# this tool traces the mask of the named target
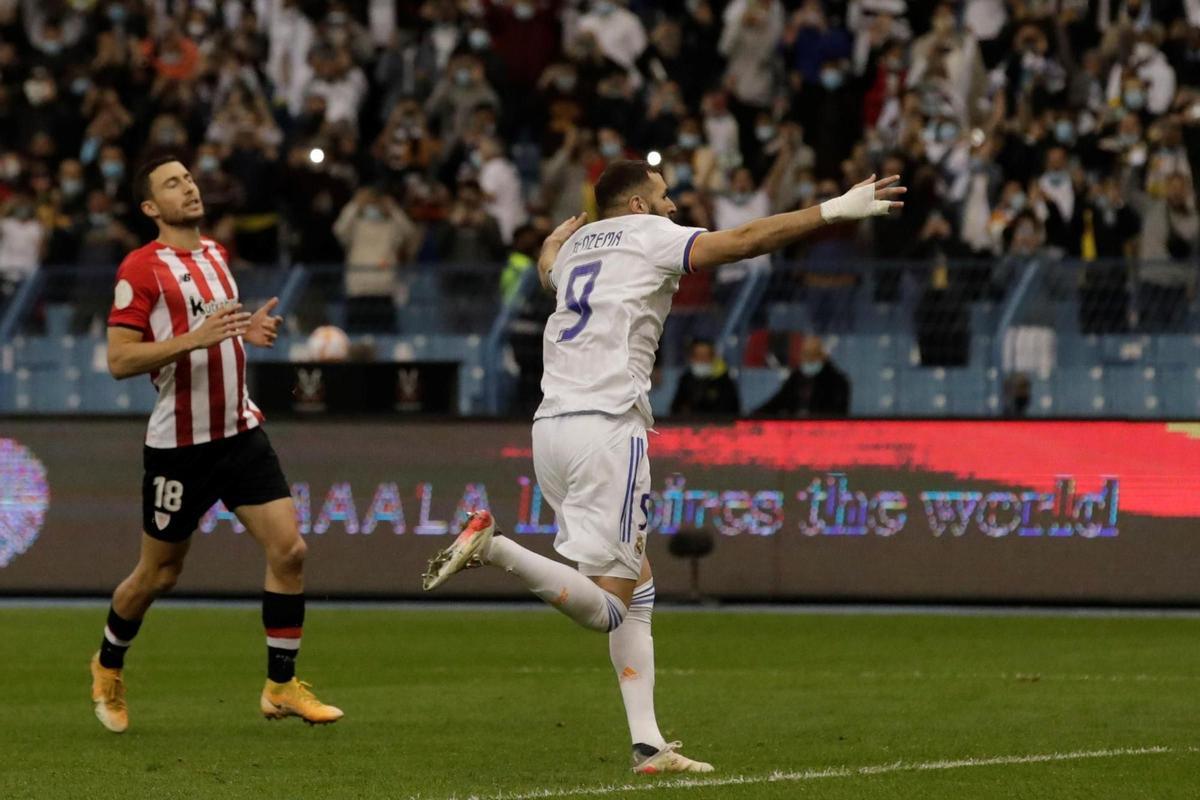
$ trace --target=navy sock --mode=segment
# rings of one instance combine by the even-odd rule
[[[139,630],[142,620],[127,620],[119,616],[110,605],[103,638],[101,643],[99,661],[103,667],[116,669],[123,668],[125,654]]]
[[[262,608],[263,625],[266,631],[268,650],[267,672],[270,680],[280,683],[288,682],[294,677],[296,658],[299,652],[305,609],[304,594],[281,594],[264,590]]]

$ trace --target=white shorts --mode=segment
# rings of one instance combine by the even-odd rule
[[[554,546],[562,556],[578,563],[580,572],[588,576],[606,576],[636,580],[640,575],[647,534],[651,482],[644,420],[634,409],[619,417],[595,413],[557,416],[535,420],[532,436],[535,473],[544,496],[556,514],[559,527]]]

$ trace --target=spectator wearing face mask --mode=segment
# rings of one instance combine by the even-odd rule
[[[499,140],[486,136],[480,141],[477,151],[478,182],[484,196],[486,213],[498,221],[503,242],[509,243],[516,228],[528,220],[528,213],[525,204],[519,175],[513,162],[509,160]]]
[[[850,383],[845,375],[832,361],[818,337],[810,336],[805,338],[802,345],[799,365],[791,371],[787,379],[774,396],[755,412],[756,416],[774,417],[845,417],[849,412],[851,390]]]
[[[85,206],[87,185],[83,166],[77,159],[69,158],[64,160],[59,164],[57,179],[57,188],[59,196],[59,207],[61,211],[69,216],[74,216],[82,212]]]
[[[100,151],[96,162],[97,182],[100,188],[115,202],[121,203],[123,198],[128,196],[128,182],[126,160],[123,150],[118,145],[105,145]]]
[[[1138,235],[1141,228],[1140,214],[1125,200],[1119,181],[1114,177],[1108,177],[1102,181],[1090,183],[1086,196],[1077,201],[1075,216],[1071,223],[1071,246],[1068,250],[1071,254],[1086,261],[1119,259],[1124,257],[1128,244]]]
[[[539,123],[539,136],[543,153],[554,153],[562,144],[568,130],[582,124],[586,113],[583,93],[579,86],[579,76],[576,67],[567,61],[549,65],[537,83],[536,107],[532,112]]]
[[[469,54],[461,54],[452,58],[442,78],[438,81],[424,109],[448,143],[456,143],[466,130],[471,116],[475,109],[482,105],[498,108],[500,103],[498,93],[487,83],[480,60]]]
[[[541,178],[540,193],[543,204],[549,209],[548,213],[553,219],[560,220],[575,216],[595,204],[589,173],[589,162],[595,160],[596,150],[592,131],[571,126],[566,130],[561,147],[544,163]]]
[[[913,86],[919,84],[929,76],[936,65],[943,74],[941,80],[958,118],[973,124],[982,123],[985,111],[977,102],[987,94],[987,77],[978,44],[973,36],[959,26],[953,2],[940,2],[932,16],[932,31],[914,41],[912,49],[911,67],[907,77]]]
[[[348,302],[348,327],[359,330],[391,330],[394,326],[394,297],[407,301],[397,280],[397,266],[411,260],[420,244],[420,232],[392,197],[371,188],[362,188],[342,210],[334,224],[334,231],[344,249],[346,262],[345,289]]]
[[[717,355],[712,341],[700,339],[690,345],[687,371],[680,377],[671,407],[671,417],[734,417],[740,412],[740,405],[737,387],[728,373],[726,363]]]
[[[1200,219],[1192,183],[1181,173],[1175,173],[1167,179],[1164,193],[1157,197],[1135,190],[1131,191],[1132,200],[1142,212],[1143,219],[1139,243],[1138,294],[1140,327],[1147,332],[1174,332],[1182,329],[1190,296],[1195,292],[1197,281],[1197,257],[1200,253]]]
[[[849,58],[852,53],[852,40],[844,28],[830,25],[820,0],[804,0],[800,8],[793,13],[788,22],[782,38],[782,43],[789,61],[788,67],[808,83],[819,83],[821,66],[824,62]]]
[[[734,172],[728,192],[713,199],[713,220],[717,230],[728,230],[736,228],[752,220],[759,219],[770,215],[770,198],[767,191],[756,186],[750,169],[742,167]],[[763,255],[719,267],[716,274],[718,294],[732,293],[735,286],[752,271],[770,269],[770,255]]]
[[[776,43],[782,39],[785,26],[785,12],[779,0],[733,0],[725,9],[723,20],[724,26],[718,46],[720,54],[727,59],[725,83],[730,89],[733,110],[744,140],[751,141],[756,113],[768,109],[776,96],[777,83],[776,48],[763,46],[764,42]]]
[[[44,263],[48,265],[62,265],[76,262],[80,253],[80,227],[86,215],[86,187],[82,165],[76,159],[65,159],[59,166],[57,178],[48,198],[43,199],[44,209],[39,215],[48,232]]]
[[[596,86],[596,96],[588,105],[587,111],[589,123],[597,129],[610,128],[627,131],[632,138],[637,135],[637,131],[630,123],[642,118],[641,108],[635,88],[634,83],[626,71],[615,68],[601,76]]]
[[[88,192],[86,203],[87,210],[81,226],[78,264],[111,268],[119,263],[126,253],[138,246],[138,237],[112,213],[112,201],[102,191]]]
[[[205,224],[209,227],[214,238],[220,241],[231,241],[234,237],[234,223],[232,215],[242,202],[244,193],[240,181],[226,170],[222,161],[220,148],[216,144],[209,142],[199,146],[193,169],[193,176],[204,200],[206,216]]]
[[[265,17],[265,26],[268,42],[268,52],[265,71],[276,91],[276,97],[284,103],[289,115],[296,117],[302,113],[307,86],[312,76],[312,67],[307,59],[315,40],[315,27],[310,19],[302,11],[298,0],[272,0],[269,13]]]
[[[195,80],[203,65],[203,60],[196,43],[183,32],[173,20],[167,24],[161,36],[157,38],[147,38],[142,45],[142,56],[155,71],[155,87],[160,87],[170,82],[189,82]]]
[[[799,121],[810,138],[808,143],[814,150],[819,177],[834,177],[841,162],[849,156],[854,145],[861,137],[862,130],[863,86],[849,71],[849,62],[844,59],[828,60],[822,64],[819,83],[815,85],[804,84],[796,97]]]
[[[505,247],[497,220],[484,207],[484,198],[478,182],[470,180],[459,181],[457,195],[445,221],[437,226],[434,236],[438,258],[445,262],[459,264],[484,264],[500,261]]]
[[[505,63],[495,51],[492,38],[486,26],[480,22],[475,22],[468,27],[465,36],[465,46],[479,61],[483,69],[484,78],[497,92],[501,96],[505,106],[512,106],[517,96],[510,88],[510,83],[507,75]]]
[[[34,67],[21,85],[23,104],[18,105],[18,142],[28,145],[39,133],[47,134],[60,148],[74,152],[81,140],[80,131],[82,124],[76,103],[60,101],[58,84],[51,72],[43,67]]]
[[[11,197],[0,211],[0,278],[7,286],[6,292],[11,290],[18,282],[32,275],[40,268],[47,241],[47,234],[42,222],[37,217],[34,200],[28,193],[20,192]]]
[[[357,125],[359,112],[367,95],[368,85],[364,72],[354,63],[348,48],[340,47],[330,51],[319,49],[311,56],[314,76],[307,88],[307,94],[322,97],[325,105],[325,122],[331,124],[346,122]]]
[[[505,76],[515,93],[530,93],[537,84],[544,71],[560,54],[561,37],[557,4],[548,0],[515,0],[511,2],[498,2],[494,0],[484,0],[483,30],[490,36],[492,50],[502,63]]]
[[[717,166],[717,154],[705,141],[700,121],[693,117],[687,117],[681,121],[676,138],[677,151],[673,156],[665,176],[669,186],[694,189],[699,192],[718,193],[725,190],[727,183],[723,173]]]
[[[1167,111],[1175,95],[1177,83],[1175,72],[1163,53],[1154,45],[1152,39],[1148,37],[1137,42],[1127,62],[1114,64],[1109,73],[1107,95],[1110,104],[1121,103],[1129,110],[1136,113],[1148,113],[1157,117]]]

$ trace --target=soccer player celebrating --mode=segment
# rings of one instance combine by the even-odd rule
[[[902,207],[898,175],[876,182],[874,176],[819,206],[754,220],[735,229],[712,232],[679,226],[670,220],[676,209],[661,174],[644,161],[619,161],[609,165],[594,187],[601,220],[584,226],[583,215],[560,225],[544,243],[538,266],[545,285],[556,290],[557,306],[544,332],[543,398],[532,430],[534,464],[538,482],[559,521],[555,550],[578,565],[578,571],[529,551],[496,532],[489,511],[475,512],[454,542],[432,560],[423,585],[431,590],[465,567],[492,565],[516,575],[532,592],[587,629],[609,633],[611,661],[618,678],[633,742],[633,770],[640,773],[710,772],[712,765],[682,756],[679,742],[667,743],[657,725],[653,702],[654,656],[650,619],[656,591],[645,547],[651,485],[646,432],[653,424],[648,396],[658,342],[681,274],[761,255],[783,248],[828,224],[883,215]]]
[[[262,613],[267,639],[268,677],[260,699],[261,713],[271,720],[295,715],[312,724],[336,722],[344,712],[321,702],[294,675],[304,616],[303,569],[306,546],[299,533],[289,486],[262,426],[263,416],[246,391],[244,341],[260,347],[273,347],[281,319],[270,314],[279,301],[273,298],[252,314],[242,311],[224,247],[198,233],[205,207],[191,174],[177,158],[164,156],[145,163],[134,181],[142,212],[157,224],[158,239],[127,255],[118,270],[108,331],[108,365],[117,380],[148,372],[158,394],[145,441],[140,557],[135,568],[114,592],[100,649],[91,661],[92,695],[97,718],[110,731],[122,733],[129,725],[122,672],[124,657],[154,599],[171,588],[181,572],[191,536],[203,514],[219,500],[232,510],[265,552],[267,564]]]

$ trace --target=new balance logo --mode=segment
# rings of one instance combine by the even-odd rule
[[[231,306],[236,304],[236,300],[214,300],[207,302],[203,302],[193,296],[190,300],[191,315],[196,316],[208,316],[217,312],[226,307]]]
[[[185,272],[179,280],[183,283],[187,283],[192,281],[191,275]]]

